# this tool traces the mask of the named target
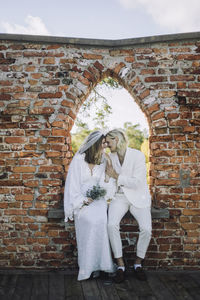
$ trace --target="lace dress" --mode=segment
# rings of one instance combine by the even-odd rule
[[[65,222],[68,218],[72,219],[74,216],[75,224],[76,236],[78,251],[78,261],[79,269],[78,280],[88,279],[93,271],[101,270],[108,272],[113,272],[113,265],[107,229],[107,203],[106,199],[111,198],[115,191],[115,182],[111,180],[107,183],[104,182],[105,176],[105,163],[103,163],[94,167],[92,173],[88,165],[84,160],[84,155],[76,155],[74,158],[69,170],[65,186]],[[87,199],[86,194],[87,190],[98,184],[107,190],[106,197],[95,200],[87,206],[83,206],[83,201]]]

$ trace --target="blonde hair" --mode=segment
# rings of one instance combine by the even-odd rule
[[[118,129],[114,129],[108,132],[106,136],[111,138],[112,139],[116,138],[117,136],[119,140],[117,144],[117,150],[118,150],[122,151],[120,150],[126,149],[126,148],[128,144],[128,139],[123,129],[119,128]]]

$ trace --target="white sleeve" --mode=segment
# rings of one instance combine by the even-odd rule
[[[145,180],[146,182],[146,170],[145,157],[143,153],[141,153],[140,157],[139,157],[135,160],[135,164],[132,176],[127,176],[123,174],[120,174],[118,178],[117,183],[118,186],[122,186],[133,189],[136,189],[144,183]]]
[[[80,170],[81,168],[82,160],[80,159],[75,155],[70,165],[67,176],[65,184],[64,195],[64,204],[65,222],[69,221],[68,220],[68,219],[73,220],[73,216],[82,206],[85,200],[87,202],[87,198],[82,195],[81,190],[81,174]]]

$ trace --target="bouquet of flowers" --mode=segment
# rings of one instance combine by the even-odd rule
[[[95,185],[91,188],[93,189],[89,189],[86,193],[86,195],[89,199],[90,198],[94,200],[98,200],[100,198],[105,196],[106,194],[106,190],[104,189],[99,185]]]

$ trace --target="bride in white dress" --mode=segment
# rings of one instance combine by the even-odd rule
[[[99,131],[95,131],[90,134],[71,162],[65,184],[64,199],[65,222],[74,219],[75,223],[76,236],[78,252],[78,261],[79,269],[78,280],[84,280],[90,278],[92,272],[99,271],[112,272],[114,271],[107,229],[107,199],[111,198],[114,195],[116,186],[115,182],[112,178],[105,180],[105,176],[106,160],[104,152],[106,145],[104,135]],[[97,200],[92,199],[87,197],[87,191],[91,189],[94,186],[99,186],[106,190],[106,195]]]

